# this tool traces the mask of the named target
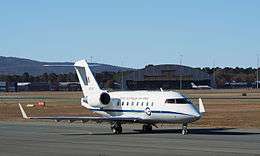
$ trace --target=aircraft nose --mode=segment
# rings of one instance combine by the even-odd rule
[[[194,112],[192,114],[194,118],[200,118],[201,116],[201,114],[196,110],[194,110]]]
[[[196,112],[194,115],[195,118],[200,118],[201,117],[200,113]]]
[[[198,108],[194,107],[194,105],[191,105],[191,110],[190,108],[191,114],[193,117],[194,118],[200,118],[201,116],[201,115],[197,109]]]
[[[188,117],[192,120],[197,120],[201,118],[201,115],[195,106],[194,108],[194,105],[189,105],[189,111],[190,117]]]

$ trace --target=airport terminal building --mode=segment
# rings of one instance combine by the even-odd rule
[[[214,87],[215,82],[213,81],[213,77],[210,75],[198,69],[186,66],[168,64],[166,65],[147,65],[145,68],[138,70],[133,71],[123,76],[123,83],[124,89],[135,90],[153,90],[162,88],[165,89],[189,89],[191,88],[191,84],[192,82],[196,84],[197,85],[208,85]]]

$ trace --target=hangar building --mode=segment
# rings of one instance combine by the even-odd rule
[[[182,89],[189,89],[191,88],[191,84],[192,82],[196,84],[197,85],[208,85],[214,87],[215,82],[213,82],[213,77],[210,75],[198,69],[192,68],[192,67],[177,65],[168,64],[164,65],[147,65],[145,68],[133,71],[123,76],[123,85],[124,89],[135,90],[143,90],[141,89],[149,90],[153,90],[162,88],[165,89],[180,89],[180,85]]]

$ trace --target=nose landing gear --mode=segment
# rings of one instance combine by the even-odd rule
[[[182,126],[182,135],[187,135],[188,133],[188,129],[187,128],[188,124],[187,123],[183,123]]]

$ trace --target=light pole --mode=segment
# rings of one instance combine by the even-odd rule
[[[215,66],[215,60],[213,60],[213,83],[212,83],[215,88],[216,86],[216,75],[215,70],[216,66],[215,68],[216,64]]]
[[[259,53],[257,56],[257,64],[256,77],[257,77],[256,84],[258,90],[259,87],[259,82],[258,84],[259,78]]]
[[[180,91],[182,88],[182,63],[183,55],[181,53],[180,58]]]
[[[91,56],[91,60],[90,60],[92,64],[93,62],[93,56]]]
[[[122,68],[121,71],[121,90],[124,90],[124,86],[123,73],[124,72]],[[123,67],[123,60],[121,63],[121,67]]]

